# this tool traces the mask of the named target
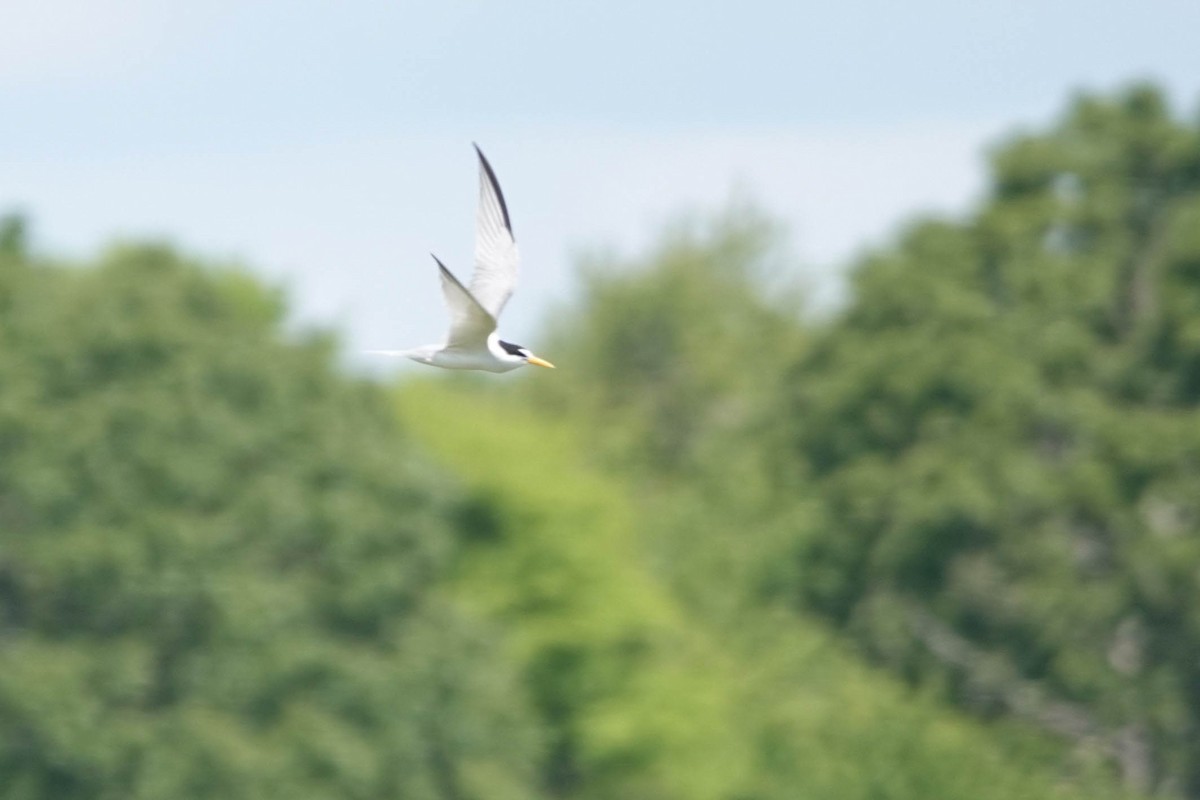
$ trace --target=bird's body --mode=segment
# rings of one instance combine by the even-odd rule
[[[405,357],[417,362],[448,369],[480,370],[501,373],[529,364],[553,368],[552,364],[535,356],[526,348],[501,340],[496,332],[497,320],[515,287],[518,274],[519,257],[506,204],[491,166],[476,145],[480,166],[480,200],[476,226],[475,267],[468,290],[434,255],[439,270],[444,298],[451,319],[446,341],[440,344],[395,351],[367,351],[378,354]]]
[[[504,350],[498,336],[493,332],[481,347],[467,347],[451,348],[443,344],[431,345],[399,351],[370,351],[381,354],[405,357],[420,363],[447,369],[478,370],[500,373],[510,371],[526,364],[526,359],[512,354]]]

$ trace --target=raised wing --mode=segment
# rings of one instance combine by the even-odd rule
[[[477,145],[474,145],[480,162],[480,200],[477,215],[475,254],[475,267],[470,283],[470,292],[493,318],[498,318],[515,287],[518,275],[519,256],[505,200],[491,166]]]
[[[444,298],[450,317],[450,327],[445,347],[469,349],[485,346],[487,338],[496,328],[496,321],[446,267],[437,257],[433,257],[439,268]]]

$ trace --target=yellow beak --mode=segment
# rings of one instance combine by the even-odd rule
[[[530,364],[546,368],[554,369],[556,367],[551,363],[535,356],[530,356],[525,360]]]

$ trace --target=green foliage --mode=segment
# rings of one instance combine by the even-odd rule
[[[895,246],[867,257],[856,272],[853,304],[794,366],[778,412],[790,419],[796,462],[811,475],[828,511],[827,525],[803,536],[801,593],[809,603],[852,632],[882,661],[921,681],[945,682],[955,697],[979,708],[1020,713],[1113,755],[1131,786],[1200,793],[1195,729],[1200,722],[1200,673],[1196,568],[1200,561],[1200,429],[1195,416],[1200,393],[1200,131],[1175,120],[1156,91],[1139,86],[1111,99],[1081,96],[1052,130],[1017,137],[995,151],[992,196],[973,218],[962,223],[924,222],[911,227]]]
[[[589,463],[577,419],[532,410],[524,397],[466,381],[453,390],[444,383],[408,383],[397,398],[408,425],[474,487],[480,508],[492,513],[475,517],[476,545],[462,555],[453,589],[463,603],[504,627],[539,711],[550,722],[552,745],[546,771],[555,795],[581,798],[752,798],[766,800],[817,797],[833,800],[1045,797],[1118,797],[1101,775],[1088,772],[1067,778],[1056,771],[1061,755],[1053,741],[1007,726],[989,730],[944,710],[931,698],[913,695],[887,676],[859,664],[820,628],[773,603],[741,607],[736,617],[714,617],[681,601],[671,587],[680,564],[658,562],[651,554],[665,520],[647,508],[625,470],[614,474]],[[736,587],[711,583],[709,594],[737,593]]]
[[[581,302],[561,317],[552,349],[567,368],[552,386],[528,384],[524,402],[569,418],[593,453],[632,482],[645,551],[687,613],[703,615],[728,636],[768,609],[782,588],[794,592],[899,674],[985,713],[1012,715],[1078,745],[1068,763],[1110,764],[1129,787],[1192,792],[1195,664],[1195,578],[1196,483],[1195,364],[1188,335],[1200,316],[1196,277],[1197,134],[1173,120],[1151,89],[1136,89],[1111,101],[1083,97],[1053,133],[1023,136],[997,152],[995,196],[968,222],[926,221],[912,226],[895,246],[870,255],[856,273],[854,302],[831,325],[807,329],[787,310],[795,296],[763,293],[758,269],[772,252],[765,227],[737,215],[713,225],[710,237],[686,230],[642,262],[592,264]]]
[[[789,269],[777,227],[753,209],[735,208],[718,218],[688,221],[670,230],[656,250],[644,258],[627,261],[605,255],[584,263],[579,303],[560,312],[550,336],[555,354],[567,364],[587,365],[585,369],[563,371],[549,387],[538,386],[537,402],[552,408],[573,410],[604,429],[605,452],[616,459],[662,473],[682,473],[693,477],[711,462],[723,441],[745,436],[749,424],[760,416],[756,403],[775,394],[775,376],[796,354],[803,339],[792,309],[801,301],[797,292],[778,276]]]
[[[16,260],[26,257],[27,241],[26,221],[23,217],[13,214],[0,217],[0,257]]]
[[[492,632],[439,598],[435,584],[453,555],[461,506],[443,479],[418,458],[380,390],[336,374],[329,340],[312,335],[299,345],[284,340],[280,299],[239,273],[204,268],[161,246],[117,247],[94,268],[66,268],[30,261],[22,245],[0,253],[0,783],[6,798],[491,798],[533,797],[538,736]]]
[[[407,423],[477,491],[476,545],[460,565],[456,591],[466,605],[503,624],[539,712],[549,723],[552,737],[545,772],[552,793],[575,797],[729,797],[731,783],[746,770],[744,747],[730,740],[722,726],[729,700],[700,665],[716,653],[679,619],[679,608],[644,565],[630,509],[618,485],[576,463],[577,443],[561,424],[541,424],[476,385],[471,389],[482,398],[436,390],[433,385],[409,385],[399,396]]]
[[[789,366],[802,350],[806,336],[795,311],[803,302],[778,227],[754,209],[738,206],[710,219],[693,219],[672,228],[646,257],[627,259],[603,256],[583,264],[583,290],[576,304],[559,312],[548,347],[564,365],[550,380],[528,384],[526,403],[570,418],[600,462],[632,476],[646,515],[662,520],[648,543],[655,561],[677,565],[669,577],[688,603],[711,614],[733,614],[745,595],[768,595],[794,583],[792,527],[816,512],[785,478],[790,466],[775,458],[777,425],[770,417]],[[714,580],[725,586],[725,592],[712,592]]]

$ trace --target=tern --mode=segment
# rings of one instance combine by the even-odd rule
[[[469,287],[465,287],[434,254],[434,260],[438,266],[443,294],[450,318],[450,327],[444,343],[403,350],[373,350],[368,353],[405,357],[423,364],[449,369],[480,370],[502,373],[527,365],[554,368],[553,364],[536,356],[527,348],[500,339],[496,331],[498,317],[514,291],[518,276],[519,256],[506,203],[492,167],[478,146],[474,145],[479,160],[480,196],[476,222],[475,263]]]

